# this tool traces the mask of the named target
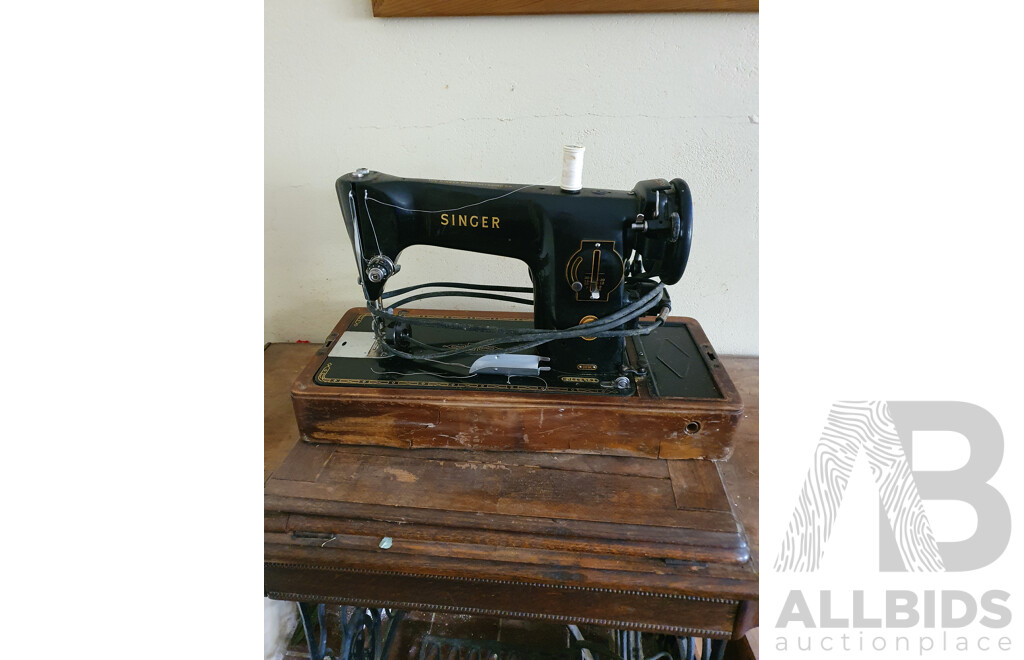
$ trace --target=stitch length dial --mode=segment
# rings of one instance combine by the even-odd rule
[[[610,292],[616,289],[622,281],[624,267],[621,255],[614,250],[615,242],[610,240],[582,240],[579,249],[569,258],[566,268],[566,279],[576,296],[577,301],[607,302]]]

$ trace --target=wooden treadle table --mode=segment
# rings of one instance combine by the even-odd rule
[[[758,414],[757,358],[722,358],[745,404],[732,458],[724,463],[584,455],[321,445],[299,442],[289,394],[292,382],[320,346],[313,344],[270,344],[265,352],[265,594],[277,599],[533,619],[717,639],[735,638],[757,624],[757,561]]]

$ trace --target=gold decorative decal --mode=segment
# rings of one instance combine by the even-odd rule
[[[391,379],[383,380],[360,378],[343,378],[328,376],[332,363],[327,360],[314,379],[315,383],[323,385],[343,385],[386,386],[406,386],[425,387],[443,389],[491,390],[506,391],[526,391],[544,393],[593,393],[593,390],[564,387],[541,386],[508,384],[473,383],[464,381],[454,382],[445,382]],[[599,383],[598,378],[578,381],[590,383]]]
[[[611,294],[622,284],[624,277],[624,267],[622,256],[617,252],[615,240],[606,239],[601,240],[585,239],[580,242],[580,248],[566,261],[565,275],[566,281],[572,288],[578,302],[608,302]]]
[[[440,225],[442,226],[475,228],[490,229],[500,229],[500,218],[496,216],[486,216],[446,213],[442,213]]]
[[[581,325],[593,322],[599,319],[595,316],[591,315],[587,315],[579,321],[578,325]],[[581,337],[585,341],[594,341],[597,337]]]
[[[495,321],[508,321],[513,322],[520,321],[528,324],[529,319],[511,319],[507,317],[491,316],[464,316],[442,315],[419,313],[413,314],[409,314],[409,310],[397,310],[397,315],[402,316],[408,316],[412,318],[441,319],[462,320]],[[367,318],[372,318],[372,314],[363,312],[359,314],[355,319],[348,327],[351,329],[355,327]]]
[[[560,378],[563,382],[578,383],[600,383],[599,379],[594,377],[578,377],[564,376]]]

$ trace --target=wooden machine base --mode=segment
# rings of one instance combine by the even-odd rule
[[[351,309],[292,385],[292,399],[301,437],[305,441],[415,449],[464,449],[597,454],[669,459],[727,460],[732,450],[732,437],[743,409],[737,391],[696,320],[676,317],[647,337],[626,340],[632,367],[645,375],[632,378],[629,390],[617,391],[585,375],[545,374],[545,378],[489,376],[474,378],[447,378],[397,358],[368,358],[365,352],[355,355],[339,350],[352,338],[366,339],[371,319],[364,309]],[[528,324],[530,315],[493,313],[480,320]],[[479,319],[481,313],[421,312],[413,314],[446,318]]]

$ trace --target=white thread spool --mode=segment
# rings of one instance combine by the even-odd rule
[[[563,145],[563,162],[561,182],[560,187],[562,191],[575,193],[580,191],[582,187],[582,170],[585,147],[577,145]]]

